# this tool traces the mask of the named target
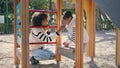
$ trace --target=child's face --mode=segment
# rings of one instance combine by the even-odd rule
[[[42,21],[42,25],[45,26],[49,25],[48,24],[48,20],[46,19]]]

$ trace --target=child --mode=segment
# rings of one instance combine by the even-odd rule
[[[68,47],[71,42],[75,43],[75,38],[76,38],[75,34],[76,36],[75,32],[75,28],[76,18],[71,15],[73,14],[69,11],[66,11],[63,17],[63,22],[64,26],[61,26],[67,29],[69,36],[68,34],[68,39],[62,44],[66,47]],[[89,38],[86,30],[84,28],[84,44],[88,42]],[[84,50],[85,52],[86,45],[84,45]]]
[[[58,31],[54,33],[49,35],[46,28],[31,28],[30,35],[30,42],[50,42],[56,38],[58,35],[59,37],[59,32],[62,30],[58,30]],[[38,64],[39,63],[38,60],[39,60],[43,59],[41,60],[45,59],[44,60],[55,56],[51,51],[44,49],[45,44],[33,44],[29,46],[31,47],[30,48],[31,52],[30,51],[31,55],[31,61],[32,63],[30,64]],[[48,18],[47,14],[43,13],[36,13],[38,14],[33,14],[32,18],[31,22],[32,20],[32,25],[35,26],[47,26],[48,24]]]
[[[47,28],[31,28],[30,37],[30,42],[49,42],[53,40],[58,36],[59,36],[59,34],[60,30],[59,30],[55,33],[49,35],[47,31]],[[39,14],[35,14],[32,19],[32,25],[35,26],[47,26],[48,24],[48,19],[47,21],[48,16],[46,14],[42,13],[37,13]],[[30,50],[43,48],[44,44],[36,44],[34,45],[30,45]]]

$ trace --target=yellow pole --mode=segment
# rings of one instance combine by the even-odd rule
[[[17,20],[16,14],[17,10],[16,12],[16,7],[19,1],[20,0],[14,0],[14,62],[15,64],[19,64],[19,60],[16,54],[16,48],[18,48],[17,42],[16,39],[16,18]]]
[[[75,55],[75,68],[83,68],[83,30],[84,26],[83,21],[83,8],[84,4],[83,6],[83,0],[76,0],[76,42]]]
[[[62,12],[62,0],[57,0],[57,29],[59,29],[61,24],[61,20]],[[61,33],[60,35],[57,39],[56,50],[56,60],[59,61],[61,60],[61,57],[58,51],[58,48],[61,44]]]
[[[30,68],[29,63],[29,16],[28,18],[29,14],[29,0],[22,0],[20,1],[21,3],[21,18],[22,32],[22,46],[21,47],[22,57],[21,61],[22,59],[21,64],[21,68]]]
[[[94,0],[84,0],[84,7],[86,12],[87,18],[87,24],[86,22],[87,26],[86,24],[87,27],[87,31],[89,36],[89,40],[87,46],[87,56],[91,56],[89,57],[94,58],[95,56],[95,40],[96,26],[96,8]]]
[[[72,3],[76,3],[76,0],[72,0]]]
[[[118,65],[119,67],[120,68],[120,30],[118,27],[116,30],[116,65]]]

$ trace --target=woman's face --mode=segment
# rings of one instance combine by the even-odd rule
[[[72,18],[70,16],[69,18],[63,19],[63,23],[68,24],[69,24]]]
[[[48,24],[48,20],[46,19],[42,21],[42,25],[45,26],[49,25]]]

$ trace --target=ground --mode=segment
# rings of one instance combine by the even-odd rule
[[[106,32],[100,31],[102,32],[96,32],[96,57],[94,58],[94,62],[90,62],[90,58],[88,57],[83,56],[85,57],[84,60],[84,68],[117,68],[116,64],[115,66],[116,46],[116,36],[114,31],[110,32]],[[15,68],[14,65],[14,61],[13,57],[14,53],[13,49],[14,45],[14,39],[13,34],[9,35],[0,35],[0,68]],[[62,56],[62,61],[60,62],[60,66],[58,67],[55,60],[53,60],[41,61],[40,64],[35,66],[31,65],[31,68],[73,68],[74,64],[74,61],[65,57]],[[63,41],[64,39],[65,38],[67,37],[65,36],[63,36]],[[65,33],[62,35],[66,35]],[[51,48],[54,46],[50,46]]]

